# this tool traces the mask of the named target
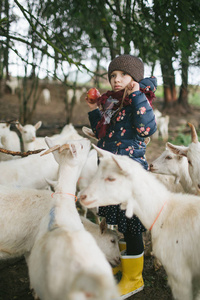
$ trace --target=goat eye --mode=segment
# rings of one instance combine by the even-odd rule
[[[111,239],[111,243],[115,244],[116,240],[115,242],[115,239]]]
[[[116,179],[112,177],[108,177],[104,180],[106,181],[110,181],[111,182],[116,180]]]
[[[190,160],[188,160],[188,162],[192,167],[192,164]]]
[[[172,157],[168,155],[169,156],[166,156],[167,161],[168,160],[171,160],[172,158]]]

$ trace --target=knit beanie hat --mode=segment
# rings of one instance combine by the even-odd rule
[[[126,73],[131,76],[134,80],[138,82],[144,78],[144,65],[141,59],[135,56],[134,56],[127,54],[123,54],[125,55],[120,55],[114,58],[110,63],[108,69],[108,77],[110,82],[111,77],[111,73],[114,71],[122,71]]]

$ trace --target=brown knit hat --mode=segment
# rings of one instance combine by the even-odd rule
[[[110,82],[111,77],[111,73],[114,71],[123,71],[132,77],[135,81],[139,82],[140,81],[144,78],[144,65],[141,59],[135,56],[134,56],[127,54],[123,54],[125,55],[120,55],[114,58],[110,63],[108,69],[108,77]]]

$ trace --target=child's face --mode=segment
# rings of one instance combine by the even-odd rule
[[[116,92],[125,88],[129,82],[130,83],[133,80],[131,76],[126,73],[122,71],[113,71],[111,74],[111,76],[110,83],[113,91]]]

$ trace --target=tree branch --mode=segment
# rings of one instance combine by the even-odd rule
[[[11,151],[6,149],[0,148],[0,152],[14,156],[17,156],[26,157],[33,154],[37,154],[44,150],[46,149],[41,149],[30,151],[30,150],[26,152]]]

